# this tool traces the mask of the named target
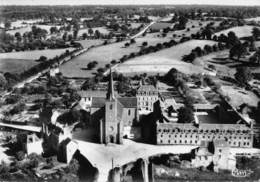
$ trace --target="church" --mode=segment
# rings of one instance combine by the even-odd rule
[[[114,91],[112,72],[110,75],[107,93],[96,91],[98,92],[89,94],[85,91],[81,93],[81,99],[80,104],[90,115],[89,121],[90,125],[94,127],[98,135],[98,139],[99,143],[107,144],[109,143],[122,144],[122,137],[134,139],[141,137],[140,128],[136,126],[139,119],[137,99],[136,97],[118,97]]]

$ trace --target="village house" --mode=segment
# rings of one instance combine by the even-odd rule
[[[193,167],[197,168],[201,167],[208,168],[216,172],[220,170],[234,170],[236,167],[236,160],[234,156],[230,153],[230,147],[228,143],[224,140],[214,140],[212,141],[202,141],[200,147],[197,148],[192,151],[193,155],[194,153],[194,157],[191,162],[191,163]]]

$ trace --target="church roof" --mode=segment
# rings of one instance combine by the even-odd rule
[[[136,108],[137,106],[137,98],[135,97],[119,97],[121,98],[117,98],[119,102],[123,105],[124,108]]]
[[[137,98],[133,97],[118,97],[120,98],[116,98],[118,102],[122,105],[122,108],[136,108],[137,106]],[[104,97],[93,97],[92,99],[92,103],[91,107],[94,108],[100,108],[104,106],[106,101],[106,98]]]
[[[119,102],[117,102],[117,117],[118,121],[121,121],[123,113],[123,105]]]

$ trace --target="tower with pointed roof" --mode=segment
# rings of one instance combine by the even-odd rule
[[[110,143],[122,144],[123,127],[122,120],[122,109],[123,107],[121,103],[115,98],[113,84],[113,77],[111,69],[109,77],[110,76],[106,98],[105,105],[105,117],[104,119],[100,121],[100,142],[105,144]]]

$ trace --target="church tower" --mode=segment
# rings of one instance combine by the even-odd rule
[[[123,125],[121,123],[121,117],[117,117],[121,114],[118,113],[121,112],[120,106],[121,107],[122,107],[121,103],[118,102],[114,94],[113,77],[111,69],[110,70],[110,76],[106,98],[105,107],[105,117],[103,121],[101,121],[102,125],[100,129],[101,129],[100,135],[101,139],[101,143],[106,143],[104,144],[110,143],[122,144],[122,129]]]

